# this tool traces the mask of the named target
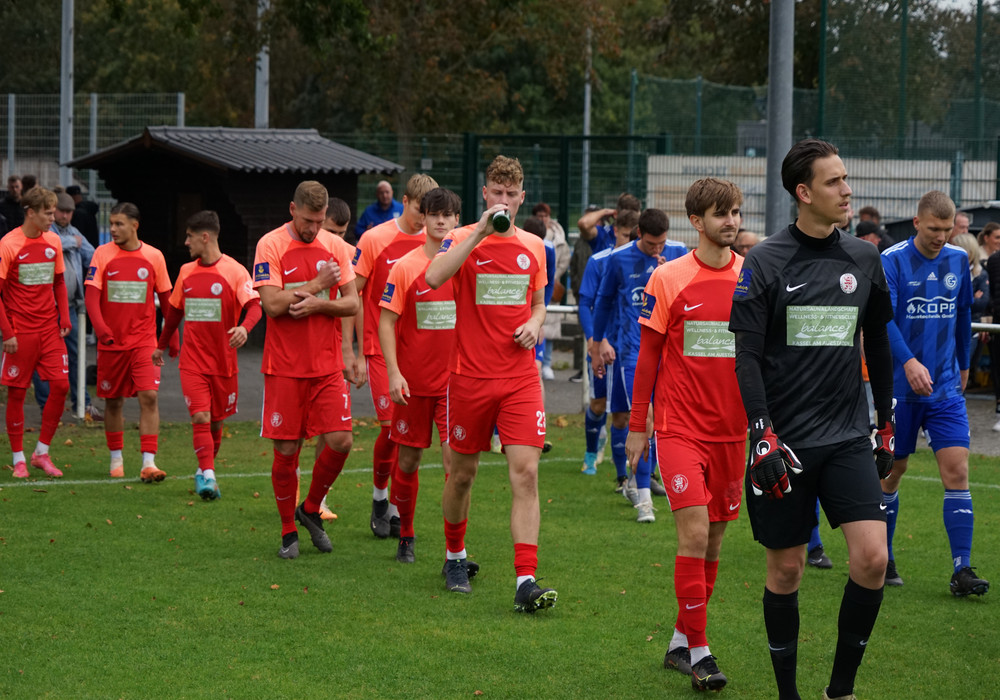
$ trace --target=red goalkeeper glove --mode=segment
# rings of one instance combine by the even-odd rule
[[[874,430],[871,435],[872,448],[875,462],[880,479],[885,479],[890,475],[894,462],[894,434],[895,430],[894,411],[890,411],[888,417],[880,421],[881,427]]]
[[[789,469],[796,474],[802,473],[802,466],[792,450],[783,443],[775,434],[768,419],[763,417],[754,421],[750,434],[751,455],[749,465],[750,480],[755,496],[765,495],[771,499],[779,499],[792,490],[787,473]]]

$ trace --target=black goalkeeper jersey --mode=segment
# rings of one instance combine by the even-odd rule
[[[891,301],[877,247],[837,230],[825,239],[810,238],[793,224],[766,239],[749,251],[736,286],[729,327],[732,332],[755,332],[765,336],[761,365],[767,408],[775,433],[793,448],[828,445],[869,434],[868,411],[862,376],[860,334],[862,327],[884,326],[892,317]]]

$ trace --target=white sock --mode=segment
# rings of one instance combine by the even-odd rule
[[[692,666],[696,664],[706,657],[710,655],[709,647],[706,645],[704,646],[695,647],[690,649],[690,657]]]
[[[466,549],[462,548],[464,549],[459,552],[453,552],[446,550],[446,558],[449,560],[455,560],[466,559],[467,557]]]
[[[682,633],[675,626],[671,640],[668,646],[668,650],[672,650],[681,647],[688,647],[688,640],[686,634]]]
[[[122,450],[110,450],[110,457],[112,461],[122,461],[123,459]]]
[[[143,467],[151,467],[155,466],[155,453],[145,452],[142,453],[143,463]]]
[[[25,456],[23,450],[18,452],[14,452],[12,460],[15,465],[20,462],[25,462]]]
[[[200,467],[196,469],[196,476],[205,474],[204,473],[203,471]]]
[[[390,503],[388,507],[387,514],[390,518],[393,517],[399,517],[399,513],[398,508],[395,504]]]
[[[650,488],[638,488],[638,502],[643,503],[648,501],[650,502],[652,501]]]
[[[525,576],[517,576],[516,582],[515,591],[519,589],[520,587],[525,581],[534,580],[534,576],[527,575]]]
[[[44,455],[49,453],[49,445],[39,441],[36,445],[34,453],[40,455]]]
[[[214,469],[208,469],[203,471],[203,475],[206,480],[215,480],[215,474]]]
[[[380,501],[388,499],[388,488],[377,488],[373,487],[373,495],[372,497],[374,501]]]

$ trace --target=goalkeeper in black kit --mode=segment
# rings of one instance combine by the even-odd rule
[[[747,505],[754,536],[767,550],[767,571],[763,602],[765,630],[780,699],[797,699],[796,661],[799,621],[797,593],[803,573],[810,531],[817,523],[815,508],[817,496],[832,526],[843,530],[851,562],[839,614],[838,638],[831,677],[823,698],[853,698],[854,681],[880,609],[887,558],[885,507],[879,481],[891,471],[894,424],[892,413],[892,361],[886,325],[892,317],[890,296],[876,247],[838,230],[852,196],[843,162],[832,144],[812,139],[795,144],[782,162],[782,182],[799,209],[796,221],[749,251],[734,293],[730,326],[736,337],[736,373],[750,428],[750,451],[746,479]],[[871,434],[861,368],[862,332],[878,426]]]

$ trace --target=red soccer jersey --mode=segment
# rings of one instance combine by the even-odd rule
[[[54,275],[64,273],[64,261],[59,236],[51,231],[43,231],[39,237],[32,239],[24,235],[22,227],[18,227],[0,238],[0,278],[5,279],[4,301],[11,326],[15,334],[58,331],[58,312],[54,291]]]
[[[514,331],[530,319],[533,292],[544,289],[547,282],[543,239],[515,227],[514,234],[508,237],[491,235],[479,243],[452,278],[459,332],[452,348],[449,369],[455,374],[481,378],[506,378],[535,373],[534,348],[523,348],[513,338]],[[440,254],[472,234],[475,226],[470,225],[451,232],[445,237]]]
[[[360,239],[354,258],[355,273],[368,279],[362,293],[364,321],[363,355],[382,355],[378,335],[379,303],[390,272],[395,263],[412,250],[425,242],[426,237],[424,229],[415,234],[406,234],[399,228],[397,219],[391,219],[367,231]]]
[[[245,267],[227,255],[223,256],[212,265],[204,265],[198,260],[183,265],[180,271],[170,298],[171,305],[183,311],[185,321],[179,368],[201,374],[231,377],[238,373],[237,349],[229,347],[228,330],[238,324],[242,308],[248,301],[259,299],[259,294],[254,289],[250,276]]]
[[[718,269],[703,265],[692,252],[656,268],[646,286],[639,323],[666,336],[656,378],[653,410],[656,430],[691,436],[710,443],[745,440],[747,423],[735,372],[735,335],[728,330],[732,297],[744,258],[736,255],[726,267]]]
[[[299,320],[285,314],[278,317],[268,317],[262,365],[262,373],[271,375],[302,378],[326,376],[343,370],[340,327],[336,318],[323,314],[313,314]],[[254,268],[254,287],[275,286],[284,289],[293,289],[303,285],[315,277],[320,264],[333,258],[339,266],[341,273],[340,286],[354,283],[355,276],[351,262],[354,248],[332,233],[322,229],[313,241],[307,244],[292,237],[290,222],[264,235],[257,244]],[[325,290],[319,297],[329,298],[331,290]]]
[[[406,379],[412,396],[443,396],[446,392],[449,375],[447,349],[453,346],[455,335],[456,310],[451,279],[434,291],[427,284],[424,275],[431,261],[421,248],[408,253],[392,268],[379,305],[400,315],[396,325],[396,354],[400,371]]]
[[[101,347],[102,352],[130,350],[142,346],[156,347],[157,338],[154,293],[169,292],[171,285],[164,258],[160,251],[146,243],[141,243],[140,248],[134,251],[125,251],[112,242],[97,247],[85,283],[101,290],[101,313],[115,340],[114,346]]]

